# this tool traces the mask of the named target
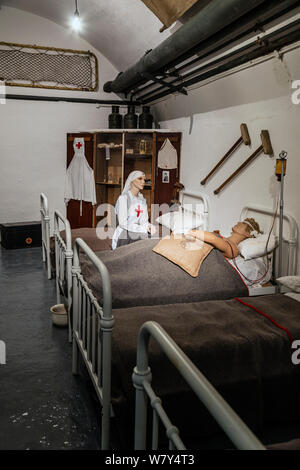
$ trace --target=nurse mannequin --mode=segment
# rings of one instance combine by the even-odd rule
[[[112,249],[143,239],[148,238],[148,234],[152,234],[155,233],[155,228],[149,223],[148,216],[148,210],[146,201],[141,192],[144,188],[145,182],[145,174],[140,171],[132,171],[129,175],[124,186],[123,192],[118,199],[115,207],[115,211],[118,217],[118,222],[119,224],[114,233],[112,241]]]

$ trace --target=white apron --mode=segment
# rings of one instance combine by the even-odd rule
[[[94,206],[96,203],[96,191],[95,186],[94,171],[89,165],[86,159],[85,154],[84,138],[75,138],[73,144],[74,152],[74,156],[67,170],[65,182],[65,192],[64,197],[66,205],[69,200],[73,199],[81,201],[80,208],[80,215],[82,215],[82,201],[91,202]]]

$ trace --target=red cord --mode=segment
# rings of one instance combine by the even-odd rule
[[[294,340],[290,332],[284,327],[277,322],[271,317],[263,312],[257,308],[245,302],[238,298],[236,298],[234,299],[238,301],[242,304],[250,308],[251,308],[261,315],[268,319],[269,320],[276,326],[284,331],[287,335],[291,342],[292,344]]]
[[[236,263],[236,261],[233,253],[233,249],[230,242],[227,240],[225,240],[228,245],[230,246],[232,255],[232,260],[235,267],[238,272],[249,282],[251,282],[251,286],[258,283],[265,277],[269,270],[269,269],[270,262],[268,257],[266,254],[267,262],[267,267],[265,272],[260,278],[253,280],[248,278],[241,272]]]

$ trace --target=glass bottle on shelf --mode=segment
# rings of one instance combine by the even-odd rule
[[[140,154],[145,155],[147,150],[146,141],[143,139],[141,139],[139,146],[139,152]]]
[[[138,121],[138,117],[136,113],[135,115],[135,106],[129,105],[127,114],[124,117],[124,128],[127,129],[136,129],[137,127]]]

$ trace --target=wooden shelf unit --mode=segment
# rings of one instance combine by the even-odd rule
[[[114,206],[123,189],[126,179],[131,171],[138,170],[145,172],[147,182],[144,187],[143,194],[147,202],[150,217],[151,213],[151,203],[169,203],[172,198],[174,182],[179,178],[180,170],[181,133],[162,130],[116,130],[104,129],[72,134],[68,134],[67,138],[68,144],[68,165],[73,157],[72,143],[75,137],[84,137],[86,156],[90,165],[94,170],[96,189],[97,205],[93,207],[90,203],[84,203],[84,209],[86,213],[79,217],[79,207],[72,206],[72,210],[68,210],[67,215],[72,228],[85,227],[96,227],[98,223],[104,216],[96,216],[97,206],[105,203]],[[178,170],[170,170],[170,184],[162,184],[161,169],[157,169],[157,154],[166,138],[170,140],[177,150],[178,158]],[[106,215],[110,221],[110,210]],[[106,147],[110,148],[108,153]],[[76,203],[80,201],[72,201]]]

